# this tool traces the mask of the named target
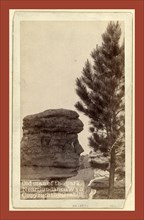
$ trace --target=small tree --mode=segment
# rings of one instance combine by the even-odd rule
[[[96,49],[92,50],[91,56],[93,60],[93,65],[87,60],[84,67],[82,71],[82,76],[76,80],[76,92],[82,101],[78,101],[75,105],[76,108],[90,118],[90,132],[93,134],[89,138],[89,143],[91,147],[95,150],[99,149],[106,154],[110,156],[110,166],[109,189],[109,198],[112,198],[113,194],[114,186],[114,179],[116,160],[116,152],[122,143],[124,139],[124,84],[124,45],[120,46],[119,42],[121,35],[121,30],[120,26],[118,22],[110,22],[104,34],[102,34],[102,39],[103,41],[101,46],[96,45]]]

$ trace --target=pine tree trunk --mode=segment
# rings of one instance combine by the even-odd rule
[[[110,166],[110,170],[109,185],[109,189],[108,198],[113,198],[114,190],[114,183],[115,169],[115,148],[114,146],[111,152]]]

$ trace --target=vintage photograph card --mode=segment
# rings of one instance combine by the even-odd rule
[[[135,189],[134,158],[134,29],[135,17],[134,10],[10,10],[9,17],[10,31],[10,117],[11,121],[10,140],[10,210],[122,210],[134,210],[135,205],[134,196]]]

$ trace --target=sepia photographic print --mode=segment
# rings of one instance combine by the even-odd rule
[[[10,92],[11,120],[10,141],[10,206],[11,210],[122,210],[134,210],[134,106],[134,10],[10,10]]]

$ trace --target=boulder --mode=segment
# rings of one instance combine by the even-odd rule
[[[87,185],[92,189],[97,189],[95,190],[100,189],[104,189],[109,187],[109,179],[104,177],[100,179],[96,178],[90,181],[91,182]]]
[[[79,159],[80,155],[83,151],[83,149],[79,143],[78,138],[78,133],[83,130],[83,124],[78,117],[77,112],[69,110],[61,109],[54,110],[48,110],[41,113],[36,114],[27,116],[23,119],[23,136],[21,142],[21,177],[25,179],[50,178],[68,178],[77,174],[77,171],[79,167]]]
[[[93,168],[97,168],[100,169],[105,170],[109,168],[110,161],[110,157],[109,155],[105,155],[105,153],[104,153],[99,150],[95,151],[91,151],[89,154],[89,162]]]
[[[105,171],[97,168],[95,168],[94,171],[94,179],[92,179],[88,185],[90,187],[93,189],[107,188],[109,184],[109,173],[106,169]]]

